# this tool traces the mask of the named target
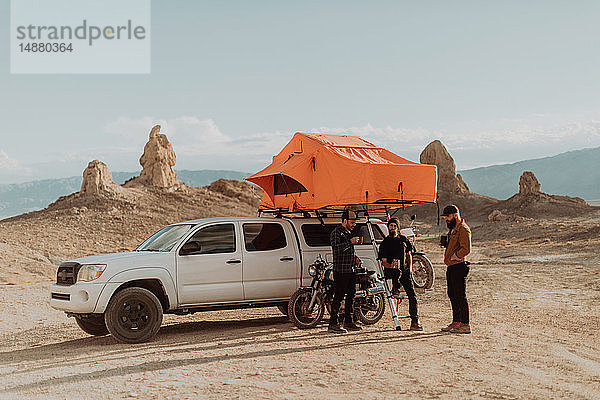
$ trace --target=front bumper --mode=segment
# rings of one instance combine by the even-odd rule
[[[97,302],[103,290],[106,286],[106,283],[96,283],[78,282],[69,286],[53,284],[50,287],[50,305],[55,309],[66,312],[79,313],[93,313],[96,307]]]

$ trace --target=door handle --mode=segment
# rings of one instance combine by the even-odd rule
[[[295,259],[292,257],[284,257],[280,258],[280,261],[292,261]]]
[[[231,260],[227,260],[226,263],[231,264],[237,264],[241,263],[241,260],[239,259],[229,259]]]

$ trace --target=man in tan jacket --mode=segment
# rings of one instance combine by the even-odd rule
[[[447,292],[451,302],[452,308],[453,320],[451,324],[446,327],[442,328],[442,331],[456,333],[471,333],[469,321],[469,310],[466,295],[466,280],[469,270],[469,263],[465,260],[471,249],[471,231],[469,227],[461,217],[458,207],[454,205],[449,205],[444,208],[442,215],[445,219],[449,231],[447,239],[447,244],[444,256],[444,262],[447,266],[446,276],[447,282]]]

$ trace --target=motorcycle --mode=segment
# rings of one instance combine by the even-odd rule
[[[411,274],[414,286],[421,289],[428,289],[432,288],[435,280],[434,270],[431,262],[427,257],[424,252],[417,251],[416,244],[416,238],[421,236],[418,232],[418,227],[414,225],[416,219],[416,215],[411,215],[411,222],[408,228],[401,229],[400,232],[410,240],[413,248]]]
[[[319,254],[316,261],[308,267],[309,274],[312,278],[311,286],[301,287],[291,296],[288,305],[288,315],[291,320],[298,328],[303,329],[315,327],[322,319],[326,309],[330,313],[334,293],[333,286],[333,269]],[[353,303],[354,313],[357,320],[366,325],[375,324],[382,318],[385,310],[385,289],[381,280],[379,280],[375,271],[368,271],[362,266],[356,269],[356,282],[358,286]],[[344,301],[339,312],[343,314]]]

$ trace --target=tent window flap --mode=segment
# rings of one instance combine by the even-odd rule
[[[307,192],[307,190],[301,183],[294,179],[288,176],[282,174],[274,175],[274,195],[284,195],[288,194],[295,193]]]

